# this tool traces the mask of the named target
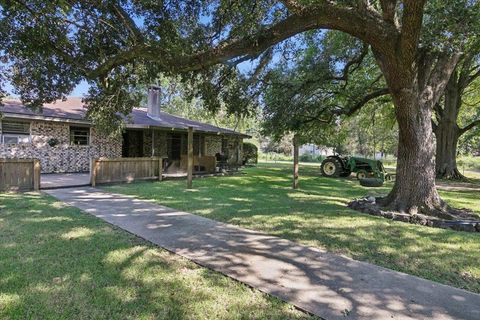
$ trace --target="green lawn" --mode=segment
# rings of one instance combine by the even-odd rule
[[[291,167],[279,164],[262,164],[257,167],[245,169],[243,175],[200,179],[194,180],[194,190],[185,190],[185,181],[146,182],[106,187],[109,191],[134,195],[142,198],[153,199],[164,205],[218,220],[265,232],[305,244],[320,247],[355,258],[475,292],[480,293],[480,234],[459,232],[413,225],[358,213],[345,207],[347,202],[354,198],[370,194],[379,194],[386,193],[391,185],[378,189],[367,189],[360,186],[356,180],[320,178],[316,166],[301,166],[301,190],[295,191],[291,189]],[[480,200],[478,191],[441,192],[444,198],[454,206],[469,207],[479,213]]]
[[[92,216],[85,214],[74,208],[65,207],[53,198],[36,194],[0,194],[0,319],[254,319],[295,319],[309,317],[291,306],[221,275],[198,266],[184,259],[153,246]]]

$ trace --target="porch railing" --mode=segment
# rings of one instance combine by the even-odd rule
[[[213,173],[215,172],[216,164],[216,160],[215,156],[193,156],[193,165],[194,171],[204,171],[208,173]],[[188,156],[186,155],[182,155],[181,158],[180,164],[180,168],[186,172],[188,168]]]
[[[24,191],[39,190],[40,186],[41,167],[39,159],[0,159],[0,192],[9,191]]]
[[[149,157],[147,158],[117,158],[109,159],[103,158],[95,159],[91,159],[90,169],[91,179],[91,184],[94,188],[97,184],[121,182],[131,182],[137,180],[145,180],[162,179],[162,175],[163,157]]]

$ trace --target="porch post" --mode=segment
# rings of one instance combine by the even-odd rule
[[[33,182],[34,180],[33,186],[35,191],[37,191],[40,189],[41,181],[41,164],[39,159],[34,159],[33,162]]]
[[[151,145],[152,143],[151,148],[151,157],[154,157],[155,155],[154,151],[155,149],[154,131],[153,127],[151,130],[152,130],[151,140],[152,139]]]
[[[90,183],[92,187],[96,187],[97,173],[97,167],[98,159],[92,157],[90,163]]]
[[[193,170],[193,127],[188,127],[188,152],[187,173],[187,188],[190,189],[192,188]]]
[[[296,135],[294,135],[293,140],[293,149],[294,153],[293,158],[293,189],[298,189],[299,185],[299,167],[298,163],[299,157],[299,152],[298,139]]]
[[[158,169],[159,173],[158,178],[159,181],[162,181],[163,162],[163,158],[164,157],[160,156],[158,158]]]

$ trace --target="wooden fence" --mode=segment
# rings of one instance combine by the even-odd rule
[[[94,188],[98,184],[120,182],[131,182],[137,180],[162,179],[162,168],[163,158],[159,157],[152,157],[150,158],[122,158],[106,159],[102,158],[98,159],[92,159],[90,164],[91,184]]]
[[[7,191],[22,191],[39,190],[40,186],[40,182],[41,170],[40,161],[36,159],[0,159],[0,192]]]

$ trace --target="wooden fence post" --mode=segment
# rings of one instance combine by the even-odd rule
[[[192,188],[193,170],[193,127],[188,127],[188,151],[187,172],[187,188],[190,189]]]
[[[41,176],[41,167],[40,160],[36,159],[34,159],[33,162],[33,187],[35,191],[38,191],[40,189],[40,185],[41,181],[40,182]]]
[[[298,139],[296,135],[293,138],[293,147],[294,151],[293,162],[293,189],[298,189],[299,185],[299,167],[298,163],[299,159],[299,152]]]
[[[96,186],[97,165],[97,159],[93,158],[91,158],[90,167],[90,174],[91,180],[90,178],[91,186],[94,187]]]

